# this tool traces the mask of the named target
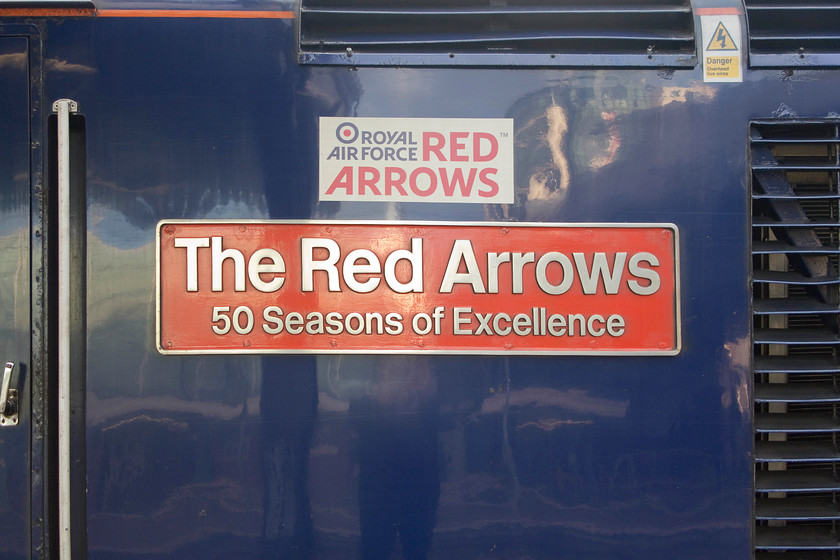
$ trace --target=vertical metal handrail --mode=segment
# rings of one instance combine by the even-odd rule
[[[70,341],[70,156],[70,114],[78,112],[78,103],[68,99],[60,99],[53,104],[53,110],[57,115],[57,167],[58,189],[58,502],[59,524],[59,560],[71,560],[70,501]]]

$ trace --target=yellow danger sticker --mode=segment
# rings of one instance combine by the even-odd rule
[[[701,19],[704,49],[703,57],[704,82],[742,82],[741,30],[740,15],[702,15]]]

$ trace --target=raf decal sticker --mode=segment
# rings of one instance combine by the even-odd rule
[[[319,123],[319,201],[364,201],[433,202],[510,204],[514,202],[513,187],[513,120],[502,118],[458,119],[442,118],[387,118],[321,117]]]

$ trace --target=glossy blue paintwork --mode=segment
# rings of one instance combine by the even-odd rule
[[[748,268],[749,215],[746,158],[748,120],[777,116],[830,116],[837,108],[838,75],[829,70],[748,70],[743,84],[703,83],[701,69],[484,69],[298,66],[294,19],[75,18],[44,24],[45,101],[65,96],[78,101],[86,120],[88,160],[87,538],[89,558],[362,558],[387,558],[391,547],[428,558],[747,559],[752,553],[752,457]],[[378,370],[385,358],[322,356],[161,356],[155,351],[154,229],[158,219],[246,219],[289,218],[674,223],[679,228],[682,351],[675,357],[435,357]],[[516,205],[506,206],[317,202],[318,116],[446,117],[512,117],[516,133]],[[101,9],[129,6],[114,0],[97,3]]]
[[[30,112],[28,55],[29,45],[26,37],[1,37],[0,43],[0,98],[5,100],[0,106],[0,121],[3,132],[0,136],[0,312],[0,368],[8,361],[16,363],[9,387],[19,392],[21,413],[17,425],[13,427],[4,419],[0,418],[0,523],[0,557],[10,559],[29,558],[29,547],[31,442],[30,437],[30,378],[32,365],[30,359],[30,210],[30,170],[29,137]]]

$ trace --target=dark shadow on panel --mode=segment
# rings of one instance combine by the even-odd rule
[[[310,444],[317,408],[317,392],[316,361],[314,357],[264,357],[260,405],[262,466],[264,479],[263,556],[266,560],[311,558],[313,545],[313,527],[308,486],[309,454]]]
[[[440,492],[440,476],[437,431],[438,414],[437,399],[437,378],[427,357],[392,356],[375,358],[369,387],[364,396],[350,403],[351,420],[358,434],[359,504],[362,559],[367,560],[389,559],[396,543],[400,544],[404,558],[414,560],[427,559],[431,547]]]

